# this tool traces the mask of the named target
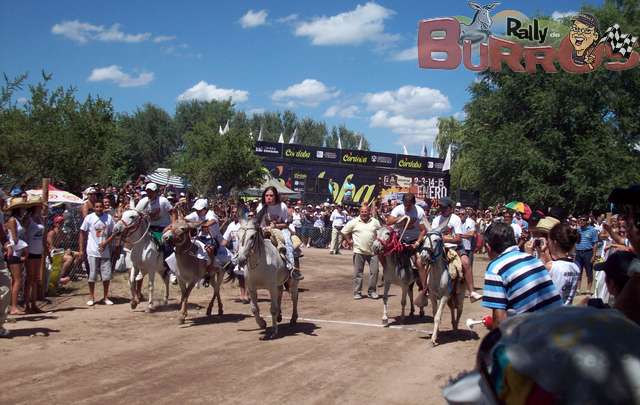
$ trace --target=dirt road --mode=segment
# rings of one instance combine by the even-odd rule
[[[465,328],[464,319],[486,314],[479,304],[466,301],[461,330],[452,332],[449,312],[445,312],[439,347],[432,347],[427,333],[432,327],[431,317],[410,320],[404,328],[381,328],[382,300],[352,300],[351,253],[331,257],[326,250],[307,249],[303,261],[305,279],[301,284],[299,324],[293,327],[283,323],[280,339],[260,342],[262,333],[251,316],[249,306],[238,302],[238,288],[227,284],[222,290],[225,315],[206,318],[205,308],[211,289],[195,290],[187,324],[179,326],[177,322],[178,287],[171,286],[169,306],[151,314],[144,313],[145,303],[135,311],[130,311],[124,275],[120,274],[113,288],[114,306],[97,305],[91,308],[86,307],[86,283],[78,282],[73,292],[54,299],[46,314],[18,317],[16,322],[7,325],[14,337],[0,340],[0,404],[51,404],[64,403],[97,404],[180,404],[357,403],[394,404],[443,402],[440,391],[450,378],[473,367],[476,350],[485,330],[470,331]],[[476,287],[481,287],[486,260],[477,257],[475,267]],[[268,317],[269,312],[266,292],[259,292],[261,311]],[[400,315],[398,295],[390,298],[392,316]],[[290,303],[284,295],[284,317],[290,314]],[[392,294],[397,294],[400,288],[392,287]]]

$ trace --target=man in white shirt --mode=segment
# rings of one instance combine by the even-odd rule
[[[89,275],[88,279],[90,298],[86,305],[91,306],[95,305],[95,283],[99,272],[103,282],[104,296],[104,303],[111,306],[113,303],[108,297],[110,281],[112,277],[111,268],[111,241],[113,237],[113,232],[114,224],[110,215],[104,212],[104,206],[102,201],[98,200],[94,204],[94,212],[85,217],[80,228],[79,241],[80,251],[84,257],[86,251],[87,260],[89,264]]]
[[[219,222],[218,218],[214,212],[208,208],[208,201],[205,199],[197,199],[193,206],[193,212],[184,217],[186,222],[200,223],[198,230],[198,240],[204,243],[208,254],[212,259],[216,254],[218,247],[222,244],[223,236],[220,231]]]
[[[330,254],[340,254],[340,247],[342,240],[342,236],[341,231],[343,227],[346,222],[346,216],[342,211],[342,207],[338,204],[331,213],[330,220],[332,223],[332,231],[330,247]]]
[[[145,188],[147,195],[140,200],[136,206],[135,209],[148,215],[150,219],[150,230],[154,236],[159,241],[161,241],[162,233],[165,227],[171,223],[170,213],[173,208],[170,202],[163,196],[159,195],[158,190],[158,186],[154,183],[148,183]]]
[[[442,197],[439,201],[440,214],[433,219],[432,224],[432,230],[441,229],[443,240],[444,243],[455,244],[458,246],[456,250],[461,259],[466,286],[472,303],[482,298],[482,295],[475,292],[473,285],[473,276],[471,264],[466,252],[462,244],[464,230],[463,232],[462,221],[457,215],[453,213],[453,201],[448,197]],[[426,283],[426,275],[420,280]]]
[[[401,235],[401,242],[409,246],[409,250],[408,254],[414,256],[417,269],[418,268],[419,274],[424,275],[421,279],[426,280],[426,270],[418,256],[417,250],[421,245],[427,231],[423,222],[425,217],[424,210],[420,207],[416,205],[416,196],[410,192],[403,195],[403,204],[395,206],[386,220],[387,225],[393,225],[396,231]],[[403,265],[408,268],[411,265],[409,257],[405,257]],[[409,218],[407,224],[407,220],[399,222],[405,216]],[[425,291],[426,289],[426,282],[422,284]]]

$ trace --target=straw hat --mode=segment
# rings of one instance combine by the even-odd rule
[[[7,211],[17,208],[28,208],[44,204],[42,198],[39,196],[35,196],[31,195],[26,198],[22,197],[12,197],[8,199],[5,209]]]
[[[548,216],[547,217],[540,219],[537,224],[535,228],[532,229],[533,232],[546,233],[547,233],[556,225],[560,223],[558,219]]]

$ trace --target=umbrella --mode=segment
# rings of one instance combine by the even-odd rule
[[[532,213],[531,209],[528,205],[523,202],[515,201],[513,201],[505,205],[505,207],[521,213],[522,213],[525,218],[528,218],[531,214]]]
[[[158,168],[152,173],[146,176],[148,180],[160,185],[164,185],[166,186],[170,185],[180,189],[185,189],[187,186],[186,182],[181,176],[171,175],[171,170],[166,168]]]
[[[49,191],[48,202],[51,203],[79,204],[83,204],[83,200],[79,197],[71,193],[57,188],[49,184]],[[28,190],[27,194],[29,198],[42,198],[42,192],[41,188],[36,190]]]

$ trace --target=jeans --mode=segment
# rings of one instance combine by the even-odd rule
[[[365,262],[369,263],[369,274],[368,293],[376,292],[377,288],[377,284],[379,267],[378,262],[379,264],[378,256],[374,255],[367,255],[356,253],[354,253],[353,258],[354,271],[353,280],[354,294],[360,293],[363,285],[363,274]]]
[[[584,269],[587,275],[587,279],[590,284],[593,280],[592,259],[593,252],[592,248],[587,250],[577,250],[574,262],[575,262],[580,270],[580,278],[582,275],[582,269]]]

